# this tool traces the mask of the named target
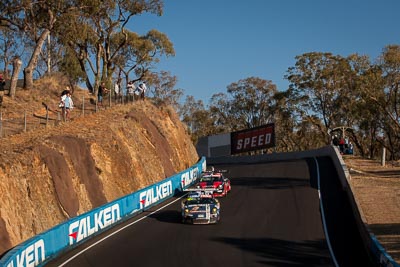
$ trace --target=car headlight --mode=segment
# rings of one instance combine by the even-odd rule
[[[217,213],[217,208],[215,207],[212,209],[212,213],[215,214]]]
[[[185,208],[184,211],[185,213],[189,213],[189,209],[187,208]]]
[[[220,189],[224,188],[223,187],[223,185],[221,184],[217,187]]]

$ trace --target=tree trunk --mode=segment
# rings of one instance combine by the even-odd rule
[[[3,77],[5,80],[9,80],[10,78],[10,74],[8,69],[8,65],[11,63],[8,61],[9,60],[5,58],[4,60],[4,64]]]
[[[27,89],[32,89],[33,87],[33,72],[37,65],[38,59],[43,46],[46,40],[48,35],[50,34],[50,30],[46,29],[41,33],[41,34],[37,42],[29,62],[27,66],[24,70],[24,88]]]
[[[16,94],[16,90],[18,79],[22,64],[22,61],[18,57],[14,59],[13,64],[13,69],[11,81],[9,93],[9,96],[13,99],[14,99]]]

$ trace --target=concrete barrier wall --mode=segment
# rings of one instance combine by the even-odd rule
[[[359,204],[354,196],[352,187],[350,181],[351,177],[347,167],[344,162],[337,147],[333,146],[328,146],[318,149],[299,152],[276,153],[252,156],[241,156],[233,157],[227,156],[221,157],[207,158],[207,165],[234,164],[253,164],[269,162],[289,161],[298,160],[303,160],[309,158],[324,157],[326,156],[331,158],[337,171],[343,190],[346,192],[351,204],[356,221],[365,245],[371,256],[379,266],[386,267],[400,267],[400,265],[393,260],[376,238],[370,230],[368,226]]]
[[[181,192],[195,182],[200,175],[206,168],[206,161],[204,156],[199,162],[190,168],[173,176],[128,195],[92,210],[56,226],[45,232],[35,236],[10,250],[0,260],[0,266],[11,267],[39,266],[63,252],[85,242],[90,238],[121,222],[130,218],[142,212],[147,209],[164,201]]]

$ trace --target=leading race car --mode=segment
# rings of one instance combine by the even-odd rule
[[[182,209],[182,223],[203,224],[215,224],[219,222],[220,218],[220,204],[218,200],[214,198],[212,193],[214,190],[188,189],[184,191],[189,191],[188,197],[182,201],[181,205]]]
[[[196,186],[197,188],[202,189],[215,189],[214,194],[213,192],[214,197],[221,197],[226,196],[231,189],[231,184],[229,179],[222,174],[227,171],[223,170],[219,170],[217,171],[213,170],[211,171],[207,171],[203,173],[198,184]]]

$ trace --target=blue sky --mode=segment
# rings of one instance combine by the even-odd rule
[[[310,52],[330,52],[336,55],[347,56],[354,53],[370,56],[371,60],[375,60],[387,44],[400,44],[400,0],[248,0],[244,1],[214,0],[164,0],[164,13],[161,17],[146,14],[134,18],[129,26],[130,30],[143,34],[152,29],[156,29],[166,34],[174,45],[176,56],[164,59],[157,65],[156,70],[165,70],[178,77],[177,88],[183,89],[186,95],[191,95],[207,104],[213,94],[226,91],[227,85],[252,76],[272,81],[281,90],[287,90],[288,84],[284,77],[288,68],[295,65],[295,56]]]

